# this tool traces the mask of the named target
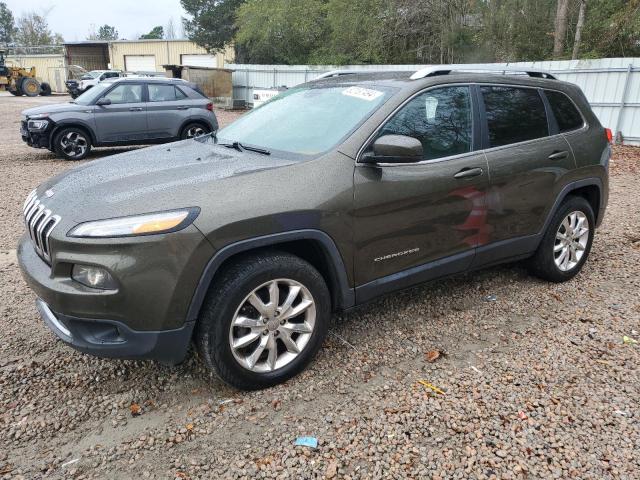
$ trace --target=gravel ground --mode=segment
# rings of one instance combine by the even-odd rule
[[[323,349],[311,367],[296,379],[270,390],[248,393],[231,390],[209,376],[202,363],[193,356],[181,366],[171,368],[148,362],[102,360],[77,353],[58,342],[38,318],[33,295],[22,280],[12,251],[22,229],[19,211],[24,197],[40,181],[72,165],[44,151],[29,149],[18,138],[18,112],[28,105],[62,99],[0,98],[2,150],[0,154],[0,329],[0,478],[476,478],[639,478],[640,458],[640,345],[622,341],[624,336],[640,340],[640,156],[639,149],[617,147],[612,169],[610,206],[585,270],[571,282],[555,286],[532,278],[517,264],[460,276],[393,295],[335,319]],[[295,438],[304,435],[318,437],[318,449],[294,446]],[[100,149],[92,158],[115,153],[117,149]],[[234,114],[219,112],[223,122],[230,121]],[[441,394],[420,383],[421,379],[438,388]]]

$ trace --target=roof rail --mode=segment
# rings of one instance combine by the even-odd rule
[[[531,69],[527,67],[507,66],[490,65],[482,64],[457,64],[453,65],[438,65],[428,67],[418,70],[409,77],[413,80],[434,76],[451,74],[451,72],[458,71],[475,72],[479,71],[505,75],[509,73],[515,73],[526,74],[531,77],[537,78],[556,79],[551,73],[541,70]]]
[[[385,70],[333,70],[322,74],[313,80],[316,80],[343,76],[346,75],[350,75],[372,73],[378,73],[385,72]]]

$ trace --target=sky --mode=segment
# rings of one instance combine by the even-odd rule
[[[2,0],[13,13],[16,20],[23,12],[34,11],[41,13],[49,11],[47,18],[50,29],[54,33],[60,33],[66,41],[76,41],[85,40],[89,33],[93,24],[96,29],[105,24],[115,26],[120,38],[135,39],[140,35],[148,32],[155,26],[160,25],[165,26],[172,16],[176,29],[177,36],[181,34],[180,17],[186,15],[178,0],[21,0]]]

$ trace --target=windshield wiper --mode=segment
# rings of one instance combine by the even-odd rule
[[[216,144],[222,146],[235,149],[241,152],[246,150],[270,156],[271,152],[265,149],[249,146],[244,145],[241,143],[236,141],[231,143],[222,143],[216,142]]]

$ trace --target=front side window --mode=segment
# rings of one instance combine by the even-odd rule
[[[545,90],[545,95],[546,95],[558,125],[560,133],[571,131],[582,127],[584,122],[581,115],[573,103],[564,93],[553,91]]]
[[[238,142],[285,155],[317,155],[325,152],[339,144],[388,99],[397,89],[391,87],[375,85],[308,85],[290,89],[281,93],[259,107],[254,109],[218,132],[217,137],[220,143]]]
[[[138,84],[120,84],[103,97],[110,100],[112,104],[137,103],[142,102],[142,85]]]
[[[547,119],[544,104],[537,89],[495,86],[483,86],[481,90],[485,106],[489,137],[490,147],[496,147],[541,138],[549,135]]]
[[[377,137],[385,135],[404,135],[418,139],[423,145],[424,159],[428,160],[446,157],[470,152],[472,148],[472,111],[469,86],[455,86],[430,90],[415,97],[399,110],[379,132]]]

